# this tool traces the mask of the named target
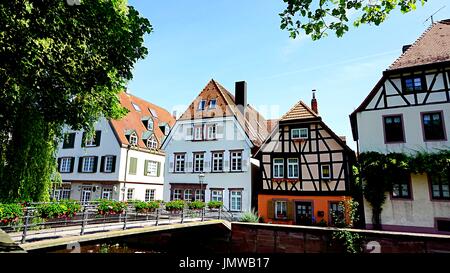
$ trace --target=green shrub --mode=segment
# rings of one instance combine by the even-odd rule
[[[42,218],[71,218],[75,216],[81,209],[81,205],[77,201],[73,200],[65,200],[58,202],[54,202],[42,204],[37,206],[38,215]]]
[[[213,209],[217,209],[222,207],[223,206],[223,202],[219,201],[211,201],[209,202],[208,203],[208,208]]]
[[[22,205],[18,204],[0,204],[0,223],[6,224],[10,222],[16,222],[20,219],[19,218],[23,216],[23,209]]]
[[[175,200],[173,201],[172,201],[165,203],[165,206],[166,210],[171,211],[176,211],[184,209],[185,205],[185,202],[182,200]]]
[[[249,212],[246,212],[242,214],[240,218],[240,222],[245,222],[258,223],[260,218],[258,212],[253,209]]]
[[[145,201],[136,201],[134,204],[137,213],[147,213],[156,209],[159,208],[160,204],[159,202],[155,201],[143,202]]]
[[[122,214],[128,206],[128,204],[129,203],[120,201],[104,199],[100,199],[98,202],[97,210],[99,215],[104,215],[113,214],[111,215],[118,214]]]
[[[205,208],[206,204],[204,202],[200,201],[192,201],[187,204],[189,209],[197,210]]]

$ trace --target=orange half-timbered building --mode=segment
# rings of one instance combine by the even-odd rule
[[[255,156],[260,162],[261,179],[256,188],[258,212],[265,222],[284,224],[290,224],[309,225],[322,222],[332,225],[331,212],[340,210],[339,202],[350,198],[350,189],[352,178],[352,165],[355,160],[355,154],[345,143],[344,139],[336,135],[322,120],[317,111],[317,102],[313,94],[311,108],[301,101],[292,107],[280,120],[270,135]]]

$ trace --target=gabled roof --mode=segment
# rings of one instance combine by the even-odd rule
[[[158,143],[162,143],[164,135],[157,124],[166,123],[171,127],[175,124],[175,120],[168,111],[160,107],[142,99],[128,93],[122,92],[119,95],[121,105],[129,110],[129,112],[126,116],[119,120],[110,120],[110,123],[121,145],[128,145],[129,142],[126,136],[131,132],[136,132],[138,139],[138,146],[141,148],[148,149],[143,137],[148,135],[147,130],[143,122],[145,120],[153,119],[155,124],[152,132],[158,140]],[[133,106],[132,103],[139,106],[141,111],[137,111]],[[154,111],[158,117],[151,117],[153,116],[150,110]]]
[[[313,110],[302,101],[301,100],[291,108],[286,114],[281,117],[280,122],[293,120],[310,119],[320,118]]]
[[[450,19],[439,21],[431,26],[391,65],[387,70],[393,70],[415,66],[429,64],[439,62],[450,61]]]
[[[188,120],[221,117],[235,117],[238,122],[251,141],[255,146],[259,146],[269,134],[267,127],[267,123],[263,116],[248,104],[245,108],[243,113],[238,109],[235,101],[235,97],[224,87],[219,83],[213,79],[208,82],[208,83],[193,102],[190,105],[186,111],[180,116],[179,120]],[[212,99],[216,99],[216,106],[213,110],[209,108],[209,101]],[[200,101],[206,100],[206,106],[203,111],[198,109]]]

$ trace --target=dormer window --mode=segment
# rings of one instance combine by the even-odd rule
[[[154,109],[150,108],[149,109],[149,110],[152,115],[152,116],[157,118],[158,117],[157,113]]]
[[[151,137],[147,140],[147,147],[150,149],[157,149],[158,143],[155,137],[153,136]]]
[[[141,112],[141,108],[136,104],[132,102],[132,105],[135,110]]]
[[[198,110],[202,110],[201,111],[205,110],[206,102],[206,100],[202,100],[199,102],[198,109]]]
[[[147,130],[152,131],[153,131],[154,127],[154,125],[153,120],[150,119],[146,122],[148,123],[147,126]]]
[[[209,102],[209,109],[215,109],[216,107],[216,99],[211,99]]]
[[[129,138],[129,143],[132,145],[137,145],[138,141],[138,137],[137,137],[136,133],[132,133]]]

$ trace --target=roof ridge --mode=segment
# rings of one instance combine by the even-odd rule
[[[301,105],[302,107],[306,109],[309,113],[310,114],[315,117],[319,117],[319,115],[314,112],[310,107],[301,100],[300,100],[283,115],[279,120],[279,121],[283,121],[283,120],[287,119],[288,115],[289,115],[296,109]],[[300,119],[302,118],[297,118]]]

